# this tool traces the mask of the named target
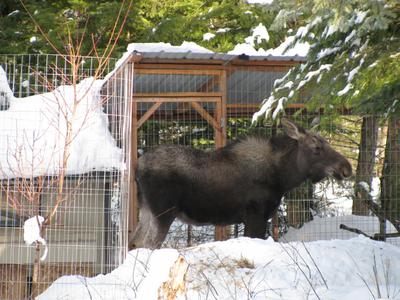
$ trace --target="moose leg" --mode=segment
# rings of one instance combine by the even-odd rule
[[[244,235],[248,237],[264,239],[266,234],[266,221],[263,215],[255,214],[251,214],[253,215],[248,215],[247,220],[245,220],[245,230]]]
[[[153,249],[160,248],[162,244],[175,217],[173,214],[167,214],[158,217],[154,216],[150,209],[146,207],[141,207],[139,215],[139,222],[137,228],[133,237],[129,244],[129,249],[138,248],[148,248]]]

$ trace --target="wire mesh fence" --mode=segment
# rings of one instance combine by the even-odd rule
[[[0,59],[1,72],[0,125],[0,234],[1,260],[0,299],[23,299],[37,296],[61,275],[76,274],[91,276],[109,272],[121,264],[125,258],[127,249],[128,211],[130,147],[130,120],[131,108],[128,100],[124,74],[116,75],[104,85],[100,78],[112,70],[114,62],[110,60],[103,72],[99,72],[99,60],[89,57],[62,57],[58,55],[2,55]],[[25,221],[31,218],[40,232],[35,238],[35,228],[28,228]],[[44,239],[40,243],[34,240],[40,237]]]
[[[76,134],[75,155],[67,172],[60,173],[58,169],[43,175],[32,172],[32,164],[19,168],[17,163],[6,173],[11,161],[30,161],[24,153],[30,148],[32,153],[39,137],[46,136],[53,126],[43,126],[50,118],[45,115],[38,121],[35,115],[52,107],[52,94],[61,85],[78,84],[91,76],[98,76],[96,59],[87,57],[77,59],[74,69],[60,57],[51,55],[27,56],[0,56],[0,62],[13,95],[0,89],[0,155],[6,158],[0,167],[1,180],[0,203],[0,232],[2,255],[0,261],[0,298],[18,299],[38,294],[59,276],[66,274],[79,274],[89,276],[109,272],[122,262],[126,254],[128,239],[128,223],[132,217],[131,192],[132,172],[136,157],[161,144],[177,144],[209,151],[251,134],[268,138],[282,132],[278,122],[269,119],[256,125],[252,123],[252,114],[259,109],[261,101],[271,93],[275,80],[281,78],[290,65],[286,63],[208,65],[200,60],[195,64],[186,62],[148,63],[127,63],[114,72],[112,60],[102,75],[113,73],[94,94],[99,111],[88,105],[96,117],[91,120],[86,113],[77,119],[89,120],[89,135],[82,129]],[[362,234],[399,245],[400,195],[399,164],[400,154],[400,120],[394,117],[360,116],[352,113],[350,109],[312,110],[306,105],[306,93],[303,99],[292,99],[285,111],[289,117],[304,128],[317,131],[337,150],[350,160],[355,175],[342,183],[329,179],[315,185],[308,182],[287,194],[274,217],[265,224],[268,234],[281,241],[306,241],[337,238],[346,239]],[[215,240],[215,226],[191,226],[176,220],[171,228],[163,247],[185,247]],[[22,226],[27,218],[49,214],[57,206],[55,213],[43,234],[48,244],[48,253],[44,262],[38,262],[45,250],[45,245],[25,245]],[[52,152],[32,155],[28,158],[39,157],[40,167],[57,157],[55,166],[64,166],[57,144],[48,142]],[[227,237],[243,236],[243,224],[237,224],[226,228]],[[58,120],[67,120],[72,111],[56,105]],[[9,152],[10,136],[17,141],[29,141],[23,150],[14,141],[14,152]],[[44,94],[51,102],[41,107],[37,97]],[[60,129],[56,126],[57,139],[64,141]],[[13,132],[23,132],[21,139],[12,136]],[[69,104],[63,97],[59,97],[60,103]],[[87,154],[86,148],[93,149],[93,154]]]
[[[384,239],[398,245],[398,222],[395,218],[387,219],[399,200],[396,190],[395,158],[398,152],[398,120],[392,131],[393,144],[387,144],[389,121],[383,117],[355,115],[350,109],[338,108],[332,112],[323,109],[311,110],[306,105],[306,93],[303,98],[292,100],[285,111],[288,116],[306,129],[319,132],[331,145],[351,161],[355,175],[351,178],[341,183],[329,178],[315,185],[307,182],[286,195],[275,217],[266,224],[269,234],[282,241],[310,240],[354,237],[360,233],[378,239]],[[270,120],[257,125],[252,124],[252,115],[259,109],[260,99],[266,98],[271,93],[275,79],[281,78],[288,66],[262,66],[253,67],[225,66],[226,76],[226,144],[246,135],[270,136],[280,134],[281,130],[277,123]],[[178,101],[172,105],[158,107],[156,112],[139,130],[139,148],[144,152],[160,144],[167,143],[181,144],[197,148],[210,149],[216,147],[215,134],[210,123],[205,120],[192,109],[185,108],[185,104]],[[196,94],[200,91],[212,98],[212,92],[221,91],[220,84],[221,78],[213,78],[208,86],[213,88],[208,90],[200,89],[207,80],[206,71],[197,70],[197,74],[181,76],[177,70],[172,70],[170,74],[164,69],[158,77],[156,70],[152,70],[152,76],[148,77],[140,71],[140,81],[135,81],[135,92],[142,97],[147,93],[157,95],[161,97],[173,92],[177,98],[191,93]],[[213,240],[214,233],[213,226],[197,227],[183,224],[178,221],[171,228],[164,246],[182,247]],[[233,237],[243,235],[243,225],[228,227],[229,236]],[[391,178],[394,185],[390,185],[390,200],[386,200],[382,189]],[[202,103],[202,107],[215,116],[213,108]],[[386,163],[393,168],[384,167],[384,160],[394,160]],[[166,75],[171,88],[164,86]],[[145,114],[148,108],[141,108],[141,115]],[[384,173],[391,169],[391,176]],[[392,204],[385,207],[385,200]],[[148,81],[153,84],[150,89]],[[145,64],[139,68],[146,68]]]

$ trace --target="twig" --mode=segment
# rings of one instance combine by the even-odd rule
[[[373,239],[373,237],[356,228],[349,227],[344,224],[340,224],[339,228],[343,230],[344,230],[358,234],[364,235],[364,236],[369,238],[372,239]]]
[[[321,299],[315,289],[312,283],[303,270],[297,261],[292,257],[287,249],[280,243],[279,244],[289,257],[295,264],[302,273],[306,279],[308,283],[312,289],[314,293],[319,300],[321,300]]]
[[[315,261],[313,257],[306,246],[303,240],[302,243],[302,244],[305,249],[307,253],[311,259],[313,263],[320,275],[327,289],[329,289],[326,281],[321,271]]]
[[[203,275],[203,276],[209,285],[212,289],[211,290],[213,296],[216,300],[219,298],[215,297],[219,295],[218,294],[218,293],[215,287],[214,286],[204,273],[203,271],[200,271],[200,274]],[[217,295],[215,296],[214,293]]]

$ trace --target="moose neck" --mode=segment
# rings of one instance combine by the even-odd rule
[[[271,144],[274,152],[281,153],[278,164],[279,168],[276,168],[277,176],[279,179],[279,186],[282,192],[283,193],[287,192],[298,186],[307,179],[307,169],[299,165],[299,149],[298,142],[294,140],[287,136],[277,136],[270,139]]]

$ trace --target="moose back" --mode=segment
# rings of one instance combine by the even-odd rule
[[[211,152],[206,152],[178,145],[160,146],[139,158],[136,173],[138,189],[138,200],[140,209],[138,226],[130,242],[130,247],[159,248],[163,242],[174,219],[178,218],[187,223],[197,225],[224,225],[245,223],[245,236],[264,238],[266,233],[266,221],[271,217],[278,207],[284,194],[308,179],[315,183],[330,175],[339,180],[352,176],[352,169],[349,161],[336,151],[319,135],[306,130],[284,117],[282,123],[284,134],[267,139],[248,137]]]

